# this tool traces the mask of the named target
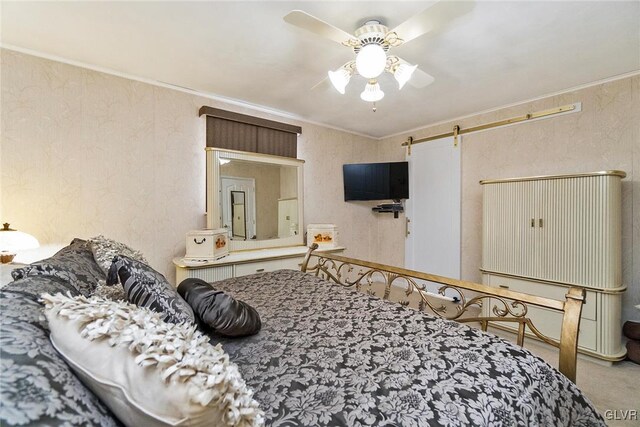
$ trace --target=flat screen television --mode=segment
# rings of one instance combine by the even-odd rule
[[[347,164],[343,165],[344,193],[344,197],[345,201],[363,200],[397,200],[409,198],[408,162],[391,162],[389,163],[377,163]]]

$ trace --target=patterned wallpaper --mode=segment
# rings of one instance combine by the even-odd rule
[[[76,237],[89,237],[101,233],[143,250],[153,265],[173,280],[172,257],[183,255],[185,232],[205,226],[204,185],[204,124],[196,112],[202,104],[281,121],[279,117],[205,98],[7,50],[0,50],[1,73],[0,218],[36,236],[44,244],[62,244]],[[613,169],[624,169],[629,176],[623,182],[623,281],[629,288],[624,297],[623,319],[640,319],[640,313],[632,306],[640,304],[640,92],[640,76],[635,76],[456,121],[463,127],[574,102],[582,102],[583,112],[464,136],[462,144],[462,278],[480,281],[481,237],[481,179]],[[404,160],[404,151],[399,145],[409,134],[378,141],[303,122],[289,121],[304,128],[298,144],[299,157],[305,160],[305,224],[322,222],[337,223],[340,243],[348,246],[347,255],[402,266],[404,261],[404,220],[371,213],[372,202],[343,202],[342,163]],[[453,121],[410,133],[415,137],[450,131]]]
[[[286,122],[281,118],[209,99],[7,50],[0,50],[1,72],[0,218],[37,237],[42,244],[64,244],[76,237],[86,238],[100,234],[125,242],[143,251],[154,267],[173,280],[174,272],[170,259],[184,254],[185,232],[205,226],[205,151],[204,120],[198,117],[198,108],[205,105]],[[338,224],[342,241],[348,245],[348,254],[367,259],[373,256],[375,236],[368,231],[375,226],[375,218],[370,210],[371,204],[348,204],[343,202],[341,164],[377,160],[377,145],[370,139],[314,125],[289,121],[303,127],[303,133],[299,138],[299,158],[305,159],[305,224],[329,222]]]
[[[623,181],[623,283],[629,288],[623,297],[623,319],[640,319],[640,312],[634,306],[640,304],[640,75],[630,77],[543,99],[423,129],[381,141],[379,157],[399,160],[404,159],[404,150],[399,145],[410,135],[417,138],[451,131],[454,124],[460,124],[462,128],[577,102],[583,103],[581,112],[465,135],[462,140],[462,279],[481,282],[480,274],[482,238],[482,191],[479,181],[483,179],[570,173],[617,169],[625,171],[628,176]],[[393,248],[386,252],[395,256],[385,261],[402,266],[404,262],[404,223],[378,222],[379,244]]]

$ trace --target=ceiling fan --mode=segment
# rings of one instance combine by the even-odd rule
[[[379,76],[386,71],[393,75],[401,90],[407,82],[418,88],[425,87],[434,81],[433,77],[398,56],[389,54],[390,49],[406,43],[428,32],[438,29],[454,19],[467,13],[474,7],[473,1],[440,1],[415,15],[391,30],[379,20],[369,20],[355,30],[353,35],[300,10],[293,10],[283,17],[285,22],[329,39],[353,50],[356,56],[354,60],[349,61],[334,71],[328,71],[328,77],[337,91],[343,94],[352,76],[357,74],[367,79],[367,83],[360,96],[362,100],[373,103],[373,111],[376,111],[375,103],[383,98],[384,94],[378,82]]]

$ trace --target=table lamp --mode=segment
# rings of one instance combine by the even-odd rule
[[[12,262],[15,256],[17,251],[38,248],[39,244],[38,240],[34,237],[26,233],[9,228],[10,223],[4,223],[2,229],[0,229],[0,263],[6,264]]]

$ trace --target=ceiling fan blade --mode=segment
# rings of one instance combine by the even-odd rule
[[[312,91],[322,86],[326,86],[329,80],[328,77],[325,77],[313,86],[312,86],[310,90]]]
[[[423,88],[433,83],[435,79],[434,77],[418,68],[413,72],[413,73],[408,83],[414,87],[419,88]]]
[[[293,10],[283,17],[284,21],[288,23],[334,41],[341,44],[355,38],[354,36],[305,12],[300,10]]]
[[[450,1],[442,0],[431,6],[400,24],[389,32],[393,32],[406,43],[422,35],[435,30],[444,26],[455,19],[471,11],[475,6],[475,1]]]

